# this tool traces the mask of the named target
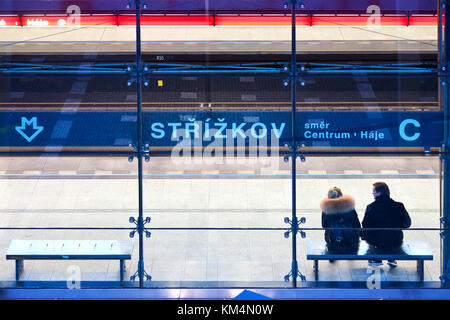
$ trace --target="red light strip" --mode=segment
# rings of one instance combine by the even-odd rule
[[[288,16],[142,16],[141,22],[143,26],[255,26],[289,26],[292,19]],[[21,17],[10,16],[0,17],[0,27],[22,26],[33,27],[60,26],[131,26],[135,25],[135,16],[99,15],[97,16],[82,16],[78,18],[74,17],[60,16],[25,16]],[[360,16],[301,16],[296,18],[297,25],[302,26],[361,26],[370,25],[378,22],[376,17]],[[378,18],[381,26],[437,26],[437,17],[433,16],[383,16]]]
[[[438,19],[437,17],[423,16],[411,16],[410,18],[409,25],[414,26],[437,26],[438,24]]]
[[[325,16],[313,16],[313,25],[328,26],[362,26],[378,24],[377,17],[361,16],[333,16],[329,17]],[[399,17],[391,17],[379,17],[379,24],[386,26],[408,26],[408,17],[403,16]]]
[[[287,26],[291,25],[291,17],[287,16],[216,16],[215,20],[217,25],[230,26],[243,26],[247,25],[252,26],[256,26],[260,25],[265,26],[276,26],[278,25],[283,26]],[[297,17],[296,21],[298,25],[310,25],[310,17],[307,16],[303,17]]]
[[[161,25],[159,26],[167,25],[173,25],[177,26],[184,25],[199,25],[210,26],[214,25],[214,16],[141,16],[141,25]],[[136,25],[136,20],[134,16],[119,16],[119,25],[129,25],[131,26]]]
[[[0,27],[11,26],[21,26],[20,22],[20,18],[18,17],[0,17]]]

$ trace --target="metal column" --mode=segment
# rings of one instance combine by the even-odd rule
[[[441,163],[442,178],[441,191],[442,202],[441,205],[441,228],[447,228],[450,220],[450,139],[450,121],[450,105],[449,76],[448,72],[450,48],[450,15],[446,14],[446,10],[450,4],[450,0],[438,0],[439,20],[438,31],[439,37],[439,67],[441,76],[440,81],[440,106],[443,113],[443,135]],[[450,245],[449,232],[445,229],[441,234],[441,279],[443,287],[450,287]]]
[[[291,12],[292,16],[292,41],[291,64],[291,90],[292,108],[291,112],[292,124],[292,139],[291,144],[292,160],[291,164],[292,194],[292,267],[293,287],[296,288],[297,284],[298,264],[297,259],[297,232],[298,220],[296,212],[296,173],[297,143],[296,112],[296,78],[297,74],[296,59],[296,8],[297,2],[296,0],[292,0],[291,4],[292,6]]]
[[[144,221],[143,218],[143,125],[142,102],[142,86],[143,78],[141,44],[141,0],[135,0],[136,10],[136,74],[137,96],[137,121],[138,139],[136,149],[138,161],[138,199],[139,197],[138,209],[137,230],[139,238],[139,255],[138,268],[139,286],[143,288],[145,271],[144,267],[143,242]]]
[[[296,86],[298,75],[296,56],[296,5],[298,4],[298,0],[291,0],[292,30],[292,41],[291,64],[290,76],[291,90],[291,100],[292,106],[291,113],[292,135],[289,147],[290,148],[291,164],[291,178],[292,186],[291,190],[292,194],[292,215],[291,219],[285,217],[285,223],[291,224],[290,230],[285,233],[285,237],[288,238],[290,233],[292,233],[292,258],[291,271],[285,277],[285,281],[289,281],[289,278],[292,277],[293,283],[293,288],[297,288],[297,279],[299,276],[302,281],[306,280],[303,274],[299,272],[297,257],[297,234],[300,233],[304,238],[305,234],[299,227],[299,225],[305,223],[305,218],[298,219],[296,209],[296,161],[299,154],[298,150],[297,139],[296,95]],[[289,3],[285,3],[284,6],[287,7]],[[303,7],[302,2],[301,5]]]

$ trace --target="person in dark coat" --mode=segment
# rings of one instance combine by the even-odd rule
[[[355,200],[350,196],[343,196],[342,192],[339,188],[335,187],[328,191],[328,198],[322,200],[320,204],[322,211],[322,228],[332,228],[325,231],[325,240],[327,244],[328,253],[357,253],[359,246],[359,230],[361,227],[355,208]]]
[[[382,182],[373,183],[373,194],[375,201],[368,205],[362,223],[363,228],[408,228],[411,226],[411,219],[402,202],[397,202],[390,198],[390,190],[386,183]],[[367,241],[369,245],[381,250],[392,250],[401,247],[403,240],[403,234],[402,230],[378,230],[366,231],[362,230],[361,238]],[[374,265],[382,265],[382,260],[373,260],[368,263]],[[390,259],[387,264],[392,267],[396,267],[396,261]]]

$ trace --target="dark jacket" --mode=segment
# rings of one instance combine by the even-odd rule
[[[364,218],[362,224],[363,228],[408,228],[411,224],[411,219],[403,204],[404,203],[394,201],[388,196],[378,196],[376,200],[367,206]],[[384,230],[366,231],[363,230],[361,237],[367,241],[371,245],[382,248],[392,248],[400,246],[403,240],[403,234],[402,230],[398,230],[388,231]]]
[[[338,229],[325,231],[325,240],[327,243],[328,251],[344,253],[346,252],[350,253],[358,250],[359,244],[359,229],[361,226],[356,212],[354,208],[355,203],[353,198],[349,196],[345,196],[335,199],[324,199],[320,204],[322,211],[322,228],[356,228],[343,230]]]

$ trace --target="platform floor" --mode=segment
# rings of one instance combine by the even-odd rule
[[[128,217],[137,215],[138,185],[135,173],[137,162],[129,163],[126,158],[66,158],[24,157],[20,158],[0,158],[0,227],[85,228],[129,228]],[[271,173],[262,174],[246,165],[215,166],[214,170],[188,165],[174,167],[168,158],[156,158],[145,166],[146,174],[144,184],[144,215],[152,217],[151,228],[286,228],[283,218],[291,215],[291,184],[288,164],[283,163]],[[291,239],[284,239],[282,230],[161,230],[152,230],[152,238],[144,240],[145,267],[153,282],[169,286],[208,284],[230,286],[253,283],[259,286],[286,286],[282,279],[291,269]],[[389,184],[393,198],[404,203],[412,218],[412,228],[439,228],[439,161],[437,157],[387,158],[309,158],[305,164],[299,164],[297,198],[298,216],[307,218],[306,228],[321,228],[319,203],[330,187],[337,186],[355,198],[359,219],[363,218],[365,206],[371,202],[372,183],[382,180]],[[82,281],[119,281],[119,263],[115,261],[25,261],[24,281],[72,281],[74,265],[80,268]],[[11,239],[108,239],[127,240],[129,230],[4,230],[0,231],[0,281],[14,281],[14,262],[4,259]],[[374,271],[369,269],[366,261],[339,261],[334,264],[320,261],[320,280],[325,281],[367,281]],[[405,231],[405,239],[428,241],[435,257],[433,261],[425,262],[425,281],[439,281],[440,269],[440,242],[439,231]],[[400,261],[397,269],[390,269],[385,265],[378,269],[379,281],[417,281],[416,263]],[[304,273],[309,281],[313,281],[313,262],[305,260],[304,239],[298,240],[298,258],[300,271]],[[127,265],[129,275],[137,269],[138,243],[136,239],[133,258]],[[323,239],[323,231],[307,230],[307,239]]]
[[[291,26],[219,26],[213,27],[195,26],[191,27],[181,26],[160,26],[154,27],[144,26],[142,30],[142,48],[143,52],[165,53],[170,52],[289,52],[291,48]],[[297,30],[298,52],[362,52],[366,51],[377,52],[434,52],[438,50],[437,39],[437,26],[412,26],[408,27],[392,26],[367,27],[355,26],[316,26],[310,27],[298,26]],[[102,53],[111,52],[118,53],[135,51],[135,27],[10,27],[2,29],[0,36],[0,53],[85,53],[89,52]]]

